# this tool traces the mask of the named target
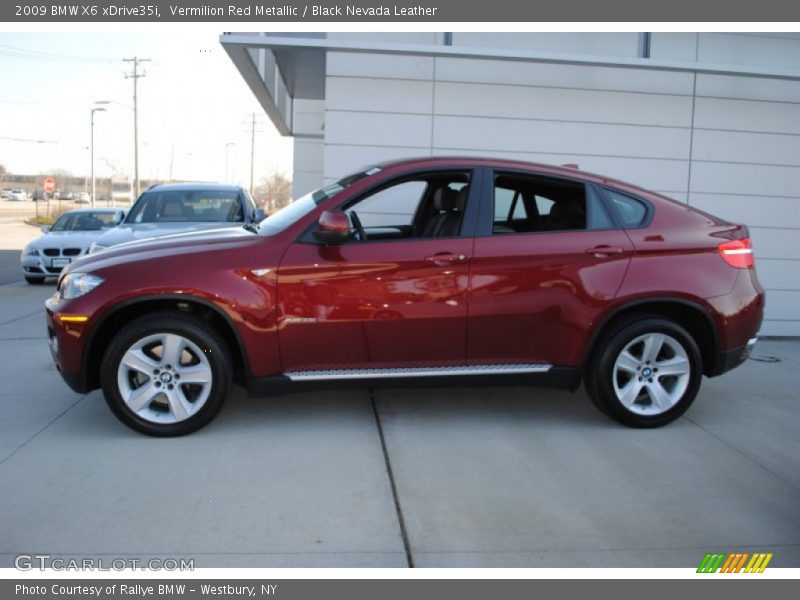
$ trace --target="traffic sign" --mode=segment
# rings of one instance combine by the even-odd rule
[[[44,191],[47,193],[52,193],[55,189],[55,182],[54,178],[50,177],[46,177],[44,181],[43,186]]]

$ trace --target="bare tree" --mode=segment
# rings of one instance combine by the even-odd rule
[[[7,173],[7,169],[5,167],[1,162],[0,165],[0,177],[4,177]]]
[[[254,198],[258,206],[262,207],[268,214],[284,206],[290,202],[291,198],[291,180],[286,177],[283,173],[278,172],[274,172],[261,178],[260,183],[254,190]]]

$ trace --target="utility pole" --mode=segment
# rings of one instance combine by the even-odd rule
[[[105,112],[106,108],[96,106],[90,109],[90,157],[91,165],[90,163],[91,179],[91,205],[93,209],[95,206],[95,198],[96,192],[95,177],[94,145],[94,116],[95,112]],[[107,101],[96,101],[95,104],[107,104]]]
[[[249,190],[251,196],[254,196],[254,153],[255,131],[255,113],[252,113],[251,130],[251,154],[250,177],[250,183]]]
[[[245,132],[249,132],[251,140],[251,153],[250,176],[250,192],[251,196],[255,196],[254,179],[255,146],[255,134],[263,132],[263,129],[257,129],[256,126],[264,124],[257,121],[256,114],[251,112],[251,118],[241,124],[248,126],[248,130],[244,130]]]
[[[123,59],[123,62],[129,62],[133,63],[133,71],[125,77],[133,79],[134,142],[134,200],[139,197],[140,189],[139,166],[138,121],[138,79],[147,75],[139,70],[139,63],[151,61],[148,59],[144,59],[134,56],[133,58]]]

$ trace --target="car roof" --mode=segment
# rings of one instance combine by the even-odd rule
[[[209,182],[184,182],[182,183],[169,183],[155,184],[149,187],[144,191],[152,191],[156,190],[163,191],[168,191],[173,190],[177,191],[206,190],[235,191],[239,191],[242,189],[240,185]]]
[[[607,184],[652,193],[638,185],[610,177],[582,170],[576,167],[564,165],[560,166],[534,162],[492,157],[456,156],[427,156],[396,159],[373,164],[370,166],[386,169],[391,167],[408,166],[413,165],[419,168],[432,167],[440,165],[451,165],[455,163],[469,167],[481,166],[497,168],[520,169],[530,169],[538,171],[544,174],[548,174],[576,179],[582,179],[601,184]]]

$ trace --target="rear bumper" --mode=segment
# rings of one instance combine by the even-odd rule
[[[753,348],[757,342],[758,337],[752,337],[745,345],[729,350],[717,353],[714,365],[708,374],[709,377],[718,376],[740,365],[747,360],[751,353]]]

